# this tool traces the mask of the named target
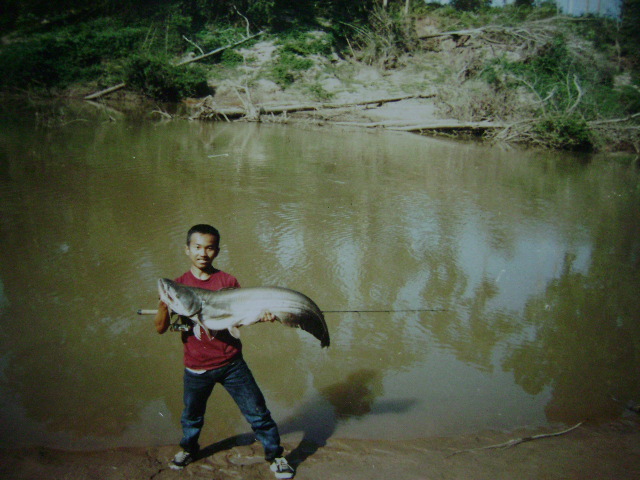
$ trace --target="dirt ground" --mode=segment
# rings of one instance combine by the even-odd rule
[[[331,439],[323,446],[312,445],[302,439],[285,437],[283,442],[289,462],[296,467],[296,478],[311,480],[345,479],[350,480],[394,479],[399,480],[470,479],[504,480],[519,479],[640,479],[640,420],[635,416],[604,425],[582,425],[566,434],[530,439],[534,435],[558,433],[553,430],[501,432],[483,432],[475,435],[395,441],[381,440]],[[40,448],[0,450],[0,479],[27,479],[150,479],[159,480],[184,478],[221,480],[274,478],[263,459],[260,444],[238,436],[204,448],[204,456],[181,471],[168,469],[168,462],[176,450],[175,446],[117,449],[93,452],[71,452]],[[510,441],[516,445],[504,448],[487,448]]]

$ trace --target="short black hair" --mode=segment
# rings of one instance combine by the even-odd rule
[[[191,236],[195,233],[205,234],[209,234],[215,236],[217,240],[218,246],[220,242],[220,234],[218,230],[214,227],[210,225],[206,224],[197,224],[190,228],[187,234],[187,239],[186,241],[187,247],[190,243]]]

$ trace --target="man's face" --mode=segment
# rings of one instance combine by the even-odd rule
[[[193,233],[189,243],[185,249],[187,255],[195,267],[201,270],[205,270],[209,268],[219,252],[218,239],[213,235],[209,234]]]

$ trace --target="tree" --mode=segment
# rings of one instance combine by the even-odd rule
[[[491,3],[491,0],[452,0],[451,4],[456,10],[467,11],[477,11],[483,8],[489,7]]]
[[[623,0],[621,10],[621,24],[620,28],[621,38],[621,47],[623,55],[628,55],[634,59],[634,63],[638,63],[637,47],[640,42],[640,29],[637,28],[640,23],[640,0]]]

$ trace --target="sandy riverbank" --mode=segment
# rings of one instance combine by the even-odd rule
[[[397,480],[468,479],[506,480],[517,479],[640,479],[640,422],[638,416],[603,425],[583,425],[566,434],[525,441],[509,448],[480,448],[537,435],[558,432],[553,430],[501,432],[483,432],[478,434],[441,438],[425,438],[406,441],[331,439],[323,446],[307,444],[300,438],[285,436],[284,442],[290,462],[298,466],[296,478],[311,480],[345,479],[350,480],[393,479]],[[0,479],[64,479],[69,480],[92,479],[131,479],[152,478],[156,480],[185,478],[225,480],[230,479],[268,479],[274,477],[262,460],[261,447],[258,443],[247,444],[247,438],[229,440],[207,447],[205,456],[179,473],[168,468],[168,462],[176,450],[175,446],[117,449],[93,452],[67,452],[44,448],[0,450]]]

